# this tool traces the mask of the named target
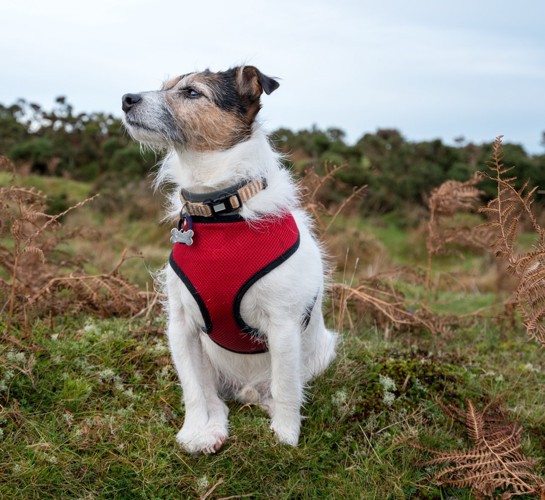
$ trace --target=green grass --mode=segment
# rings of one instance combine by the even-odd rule
[[[16,174],[15,178],[10,172],[0,172],[0,187],[15,185],[27,187],[33,187],[45,193],[53,199],[65,196],[67,201],[70,205],[75,204],[89,196],[91,189],[91,184],[58,177],[37,175],[20,176]]]
[[[352,314],[359,326],[343,334],[336,363],[309,388],[299,448],[277,444],[264,413],[257,407],[230,403],[230,440],[216,456],[187,456],[174,440],[183,420],[181,393],[171,362],[161,317],[152,323],[123,319],[99,320],[90,316],[47,318],[11,335],[40,348],[32,352],[7,344],[0,347],[0,498],[198,498],[215,488],[209,499],[243,495],[253,498],[378,498],[472,499],[470,491],[436,486],[429,481],[438,468],[417,465],[430,456],[410,445],[410,441],[445,450],[471,446],[462,428],[443,414],[436,399],[462,406],[468,397],[480,408],[490,398],[500,398],[511,417],[523,425],[523,450],[537,461],[536,472],[545,475],[545,359],[537,344],[530,342],[520,325],[494,319],[475,318],[452,328],[451,334],[441,337],[418,331],[386,334]],[[158,225],[159,209],[153,219],[84,208],[67,217],[68,228],[85,227],[85,234],[64,245],[71,254],[88,257],[90,273],[112,269],[124,248],[143,253],[146,258],[130,260],[122,270],[140,285],[150,284],[149,271],[157,269],[168,258],[170,226]],[[355,282],[370,269],[387,270],[402,264],[423,276],[426,263],[424,235],[417,230],[406,230],[389,217],[371,220],[338,218],[333,229],[340,261],[348,246],[361,259]],[[485,256],[466,254],[464,259],[454,256],[434,258],[430,307],[444,314],[466,314],[501,302],[492,287],[494,266]],[[89,184],[31,176],[20,180],[60,199],[68,192],[72,204],[88,196]],[[423,300],[423,282],[400,274],[397,284],[412,305]],[[0,172],[0,186],[11,183],[8,174]],[[353,269],[347,264],[347,278]]]
[[[524,428],[524,448],[534,459],[545,454],[545,399],[541,390],[545,382],[545,365],[541,351],[520,332],[504,335],[496,326],[484,324],[459,331],[449,341],[425,336],[404,336],[386,343],[376,329],[367,329],[358,335],[344,334],[336,364],[309,388],[300,447],[294,448],[278,444],[270,431],[268,419],[258,408],[230,403],[231,435],[223,450],[215,456],[187,456],[173,439],[183,420],[179,390],[160,323],[150,325],[122,319],[98,320],[81,317],[35,323],[32,340],[43,349],[32,353],[4,348],[0,373],[0,421],[2,453],[0,457],[0,498],[193,498],[202,495],[220,481],[214,496],[249,495],[255,498],[470,498],[469,491],[434,487],[428,480],[434,470],[414,465],[428,457],[408,444],[411,440],[448,450],[468,443],[461,428],[453,425],[437,406],[436,398],[461,405],[467,397],[480,404],[491,396],[501,398]],[[542,462],[537,471],[545,472]]]

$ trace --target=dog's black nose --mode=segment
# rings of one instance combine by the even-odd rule
[[[139,94],[135,94],[129,93],[122,96],[122,111],[127,112],[135,105],[142,100],[142,96]]]

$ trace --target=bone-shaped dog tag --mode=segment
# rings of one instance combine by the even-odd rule
[[[193,238],[194,232],[190,229],[187,231],[179,230],[174,227],[171,231],[171,235],[170,242],[174,244],[175,243],[182,243],[191,246],[193,243]]]

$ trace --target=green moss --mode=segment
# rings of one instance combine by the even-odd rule
[[[430,486],[426,469],[414,466],[428,456],[408,445],[406,440],[417,440],[430,447],[451,448],[458,446],[462,436],[438,407],[436,399],[461,405],[464,399],[485,400],[494,389],[496,376],[505,376],[501,388],[507,406],[526,409],[518,418],[522,422],[531,457],[543,454],[543,395],[533,389],[545,383],[545,369],[537,346],[506,339],[497,343],[497,330],[490,328],[465,329],[441,350],[433,346],[434,338],[421,336],[418,348],[396,341],[384,342],[374,329],[344,336],[336,363],[309,388],[299,448],[279,445],[270,431],[268,418],[258,407],[229,403],[231,428],[229,441],[217,456],[186,456],[173,439],[183,420],[178,381],[171,364],[162,321],[150,324],[138,321],[59,317],[32,325],[33,341],[41,350],[26,353],[9,346],[0,353],[0,423],[2,451],[10,460],[0,460],[0,498],[69,498],[86,496],[100,498],[190,498],[204,495],[221,480],[214,491],[217,496],[250,495],[257,498],[361,498],[362,492],[373,498],[437,498],[444,497],[469,498],[467,491]],[[515,350],[519,353],[512,370],[506,365],[505,356]],[[457,352],[459,345],[469,346],[463,356]]]

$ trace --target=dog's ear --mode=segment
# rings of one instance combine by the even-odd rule
[[[280,84],[273,78],[267,76],[262,73],[254,66],[244,66],[239,69],[237,76],[237,86],[240,94],[250,96],[256,99],[259,98],[263,91],[268,95],[278,88]]]

